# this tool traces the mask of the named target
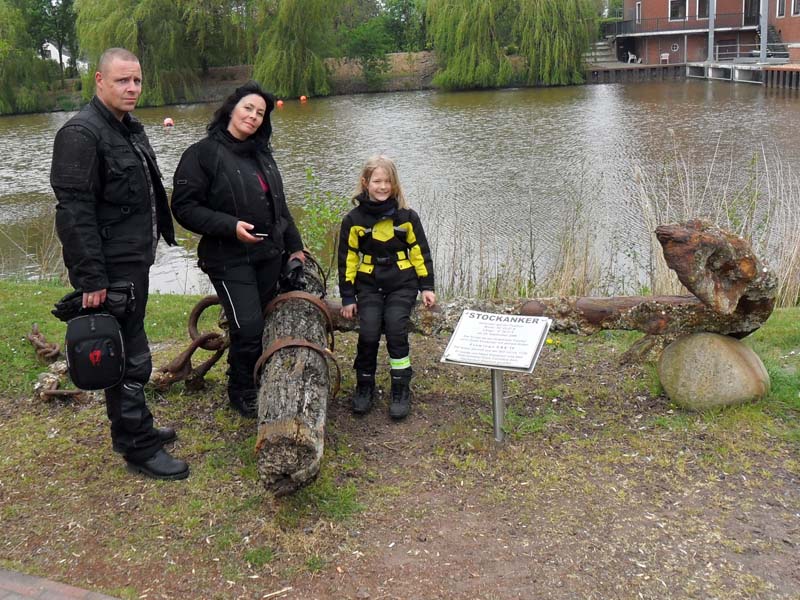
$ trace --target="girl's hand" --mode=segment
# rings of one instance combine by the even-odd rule
[[[290,260],[295,259],[300,260],[301,263],[305,264],[306,260],[306,256],[302,249],[298,251],[293,253],[289,256],[288,260]]]
[[[354,319],[357,313],[357,304],[354,303],[346,306],[342,306],[340,312],[341,316],[347,319]]]
[[[436,303],[436,297],[434,292],[429,290],[425,290],[421,292],[423,305],[427,308],[432,308]]]

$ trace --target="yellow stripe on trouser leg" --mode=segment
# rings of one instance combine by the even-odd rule
[[[410,356],[405,356],[407,357],[396,359],[390,357],[389,361],[391,369],[405,369],[411,367]]]

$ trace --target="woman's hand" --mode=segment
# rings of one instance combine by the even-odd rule
[[[340,311],[341,316],[347,319],[352,319],[356,317],[357,311],[357,304],[354,303],[349,305],[343,306]]]
[[[305,264],[306,260],[306,256],[303,250],[300,250],[293,253],[289,256],[288,260],[296,259],[301,261],[301,263]]]
[[[436,303],[436,297],[434,292],[429,290],[425,290],[421,292],[423,305],[427,308],[432,308]]]
[[[246,243],[257,243],[263,240],[259,237],[255,236],[249,232],[254,229],[254,225],[245,221],[238,221],[236,225],[236,238]]]

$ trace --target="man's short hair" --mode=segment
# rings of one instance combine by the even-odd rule
[[[131,62],[139,62],[138,57],[126,49],[117,47],[113,48],[110,48],[104,51],[98,60],[97,71],[102,73],[107,66],[115,59]]]

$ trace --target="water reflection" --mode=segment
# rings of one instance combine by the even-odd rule
[[[693,80],[650,83],[452,93],[413,92],[314,99],[304,105],[290,100],[274,116],[274,149],[285,180],[290,206],[300,206],[305,188],[305,167],[311,167],[320,179],[321,189],[349,195],[364,159],[378,151],[395,157],[410,203],[423,214],[435,250],[439,276],[446,278],[456,259],[470,263],[478,252],[502,261],[510,248],[535,246],[537,258],[545,265],[553,261],[563,225],[578,207],[597,232],[592,241],[607,254],[619,251],[620,239],[632,244],[646,237],[635,205],[633,175],[637,169],[655,173],[674,160],[676,149],[697,169],[706,169],[713,159],[730,161],[734,173],[744,174],[752,156],[764,146],[776,149],[786,163],[796,163],[800,152],[793,129],[787,125],[798,121],[800,102],[797,94],[750,85]],[[70,114],[0,117],[0,152],[9,159],[0,165],[0,250],[4,275],[25,273],[30,256],[7,240],[23,237],[20,232],[34,220],[52,218],[53,200],[48,181],[53,135]],[[137,110],[158,155],[167,188],[183,149],[202,137],[216,105],[200,104]],[[152,277],[154,290],[204,292],[205,278],[194,269],[194,250],[162,248]],[[165,116],[175,120],[175,128],[161,128]]]

